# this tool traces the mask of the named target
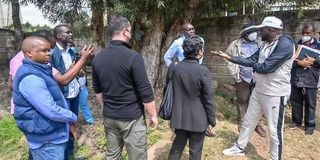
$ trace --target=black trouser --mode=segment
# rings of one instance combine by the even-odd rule
[[[189,141],[189,159],[192,160],[200,160],[205,136],[205,132],[193,132],[179,129],[175,129],[175,132],[176,136],[173,142],[172,147],[170,151],[169,158],[167,159],[172,160],[180,160],[182,153],[187,142],[188,139]]]
[[[302,124],[303,112],[303,106],[305,106],[304,111],[304,123],[306,128],[315,128],[316,124],[315,120],[315,116],[317,97],[317,88],[304,88],[292,86],[290,101],[292,105],[292,122],[297,124],[300,125]]]

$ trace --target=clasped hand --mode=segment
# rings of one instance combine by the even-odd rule
[[[306,55],[307,56],[303,59],[302,60],[296,59],[295,60],[299,66],[303,67],[304,69],[308,68],[312,68],[311,67],[313,64],[315,60],[315,59]]]

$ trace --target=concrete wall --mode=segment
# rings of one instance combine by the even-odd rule
[[[0,29],[0,68],[4,67],[8,67],[8,63],[10,58],[15,55],[16,51],[15,50],[16,46],[15,42],[14,31],[10,30],[2,29]]]
[[[16,48],[19,48],[18,44],[16,44],[15,39],[15,35],[14,31],[0,28],[0,69],[8,68],[10,59],[14,56],[17,52]],[[96,48],[98,48],[97,44],[96,43],[91,41],[92,40],[74,39],[74,41],[76,48],[80,51],[81,48],[85,45],[92,45]]]
[[[214,76],[215,81],[220,82],[234,83],[228,72],[226,68],[225,62],[220,58],[212,55],[209,51],[212,50],[220,50],[225,51],[228,46],[231,42],[239,37],[239,33],[241,29],[242,24],[247,21],[250,20],[256,24],[260,24],[265,16],[269,15],[273,15],[279,18],[283,21],[284,25],[284,33],[288,34],[297,40],[301,37],[301,32],[303,23],[314,23],[317,32],[320,32],[320,19],[319,10],[311,10],[307,11],[302,11],[298,12],[296,11],[278,12],[250,15],[231,17],[222,17],[217,19],[205,20],[213,24],[205,27],[197,27],[197,24],[194,24],[197,29],[197,33],[202,36],[203,36],[206,42],[206,49],[204,60],[205,65],[211,70]],[[320,37],[317,33],[316,37]]]

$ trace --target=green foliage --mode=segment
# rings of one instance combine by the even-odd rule
[[[298,13],[298,18],[301,19],[305,16],[305,14],[304,10],[299,10]]]
[[[149,132],[148,137],[147,135],[148,141],[148,146],[151,146],[160,140],[162,135],[161,134],[159,131],[155,131],[153,132]]]
[[[316,119],[316,123],[319,124],[320,124],[320,116],[317,116]]]
[[[215,95],[222,97],[226,100],[231,103],[233,102],[233,98],[234,98],[233,94],[229,92],[225,92],[227,91],[217,89],[216,91],[215,89]]]
[[[49,26],[45,25],[44,26],[36,25],[32,25],[31,23],[27,22],[23,24],[22,23],[22,28],[23,32],[34,32],[38,30],[52,30]],[[9,25],[11,26],[7,26],[4,28],[9,29],[14,30],[14,29],[13,25]]]
[[[21,3],[24,4],[32,3],[40,9],[44,13],[45,17],[49,19],[51,22],[55,23],[59,21],[60,22],[64,23],[69,24],[75,21],[81,21],[85,24],[89,24],[88,23],[84,23],[90,21],[89,20],[88,12],[89,10],[89,6],[91,1],[85,0],[65,0],[61,1],[55,0],[22,0]]]
[[[122,154],[120,158],[120,160],[128,160],[129,159],[127,153],[123,154]]]
[[[107,6],[108,11],[113,14],[118,14],[122,15],[126,17],[132,22],[137,22],[140,24],[142,24],[142,28],[152,28],[152,27],[157,24],[153,24],[152,20],[152,16],[156,14],[161,14],[167,24],[170,24],[173,20],[182,18],[188,15],[189,5],[186,0],[177,1],[167,0],[142,0],[144,1],[138,0],[133,0],[129,2],[126,0],[110,0],[112,1],[108,1]]]
[[[105,132],[103,124],[99,124],[99,126],[95,127],[95,130],[94,131],[97,137],[99,137],[96,143],[99,150],[102,151],[106,150],[107,144],[107,142],[105,138]]]
[[[76,20],[78,21],[75,21],[70,24],[73,35],[75,38],[84,39],[84,38],[87,39],[91,39],[93,38],[92,35],[91,31],[90,26],[83,23],[84,22],[80,20]]]
[[[215,92],[215,95],[218,96],[214,99],[218,100],[218,97],[221,100],[219,97],[222,97],[223,101],[223,103],[218,103],[216,107],[217,111],[217,113],[221,113],[224,119],[229,120],[233,120],[236,116],[236,107],[235,109],[233,102],[234,104],[234,97],[233,93],[232,93],[222,90],[217,89]]]
[[[0,142],[3,142],[6,141],[10,139],[11,143],[15,144],[19,143],[20,139],[21,139],[22,135],[21,131],[16,127],[15,120],[11,117],[5,117],[1,119],[0,124]],[[0,143],[2,144],[4,143]]]
[[[3,117],[0,121],[0,152],[0,157],[1,157],[5,159],[27,159],[28,155],[27,148],[27,144],[22,142],[23,135],[21,131],[16,127],[15,120],[11,117]]]

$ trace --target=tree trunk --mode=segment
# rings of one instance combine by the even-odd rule
[[[154,16],[150,16],[149,18],[153,23],[153,27],[148,28],[145,35],[143,48],[142,48],[141,52],[143,57],[144,57],[146,68],[147,74],[151,84],[152,84],[153,88],[157,77],[158,71],[159,61],[162,41],[164,26],[164,21],[163,17],[159,14],[154,14]]]
[[[154,88],[157,89],[161,89],[165,83],[165,79],[166,75],[167,67],[164,62],[163,58],[165,53],[175,39],[178,38],[181,33],[182,29],[181,28],[182,25],[187,22],[191,22],[194,16],[194,14],[199,3],[199,0],[188,0],[187,4],[188,10],[189,11],[186,17],[177,19],[175,19],[170,27],[169,31],[168,31],[166,36],[162,47],[161,48],[159,63],[158,67],[157,76],[155,80],[155,83]]]
[[[103,18],[104,8],[104,4],[103,0],[92,0],[92,11],[91,28],[92,32],[95,39],[98,45],[103,48],[106,46],[106,41],[107,37],[106,32],[104,26]]]
[[[20,7],[19,0],[13,0],[11,1],[12,9],[12,17],[13,25],[15,33],[15,36],[16,44],[18,44],[15,49],[18,50],[20,49],[21,43],[23,39],[23,35],[21,23],[20,16]]]
[[[156,78],[155,85],[154,84],[155,89],[162,89],[165,83],[165,79],[167,70],[167,67],[165,63],[163,58],[165,53],[172,43],[180,34],[182,24],[184,23],[182,19],[176,19],[170,27],[170,28],[166,35],[164,42],[162,43],[163,45],[161,49],[158,68],[158,73]]]

